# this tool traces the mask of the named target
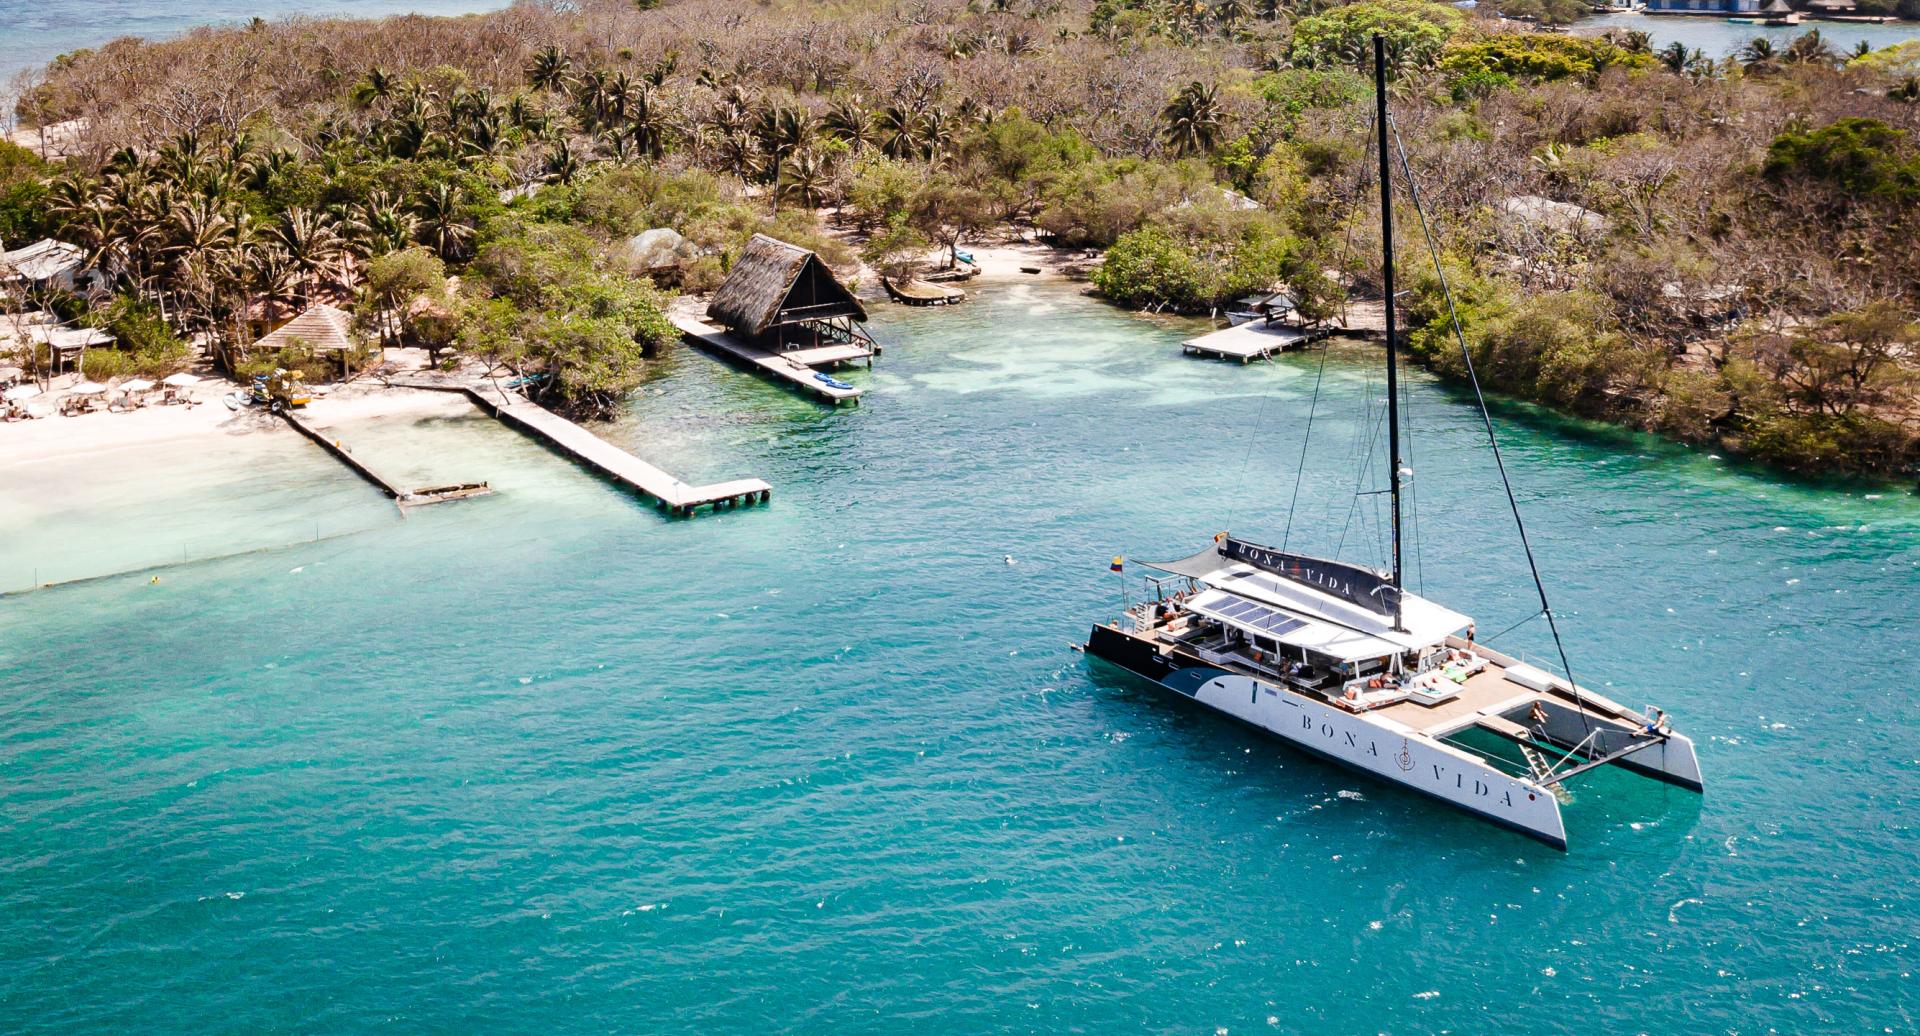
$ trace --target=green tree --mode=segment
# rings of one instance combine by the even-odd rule
[[[1182,88],[1162,112],[1163,138],[1176,155],[1203,154],[1210,152],[1217,142],[1221,127],[1221,111],[1215,86],[1194,81]]]
[[[1817,129],[1779,134],[1769,145],[1763,167],[1764,175],[1777,181],[1819,182],[1838,188],[1845,202],[1873,197],[1904,201],[1920,196],[1920,166],[1907,143],[1907,133],[1874,119],[1849,117]]]
[[[1344,66],[1364,69],[1371,68],[1372,38],[1377,33],[1385,36],[1390,76],[1397,77],[1405,71],[1432,67],[1463,17],[1457,9],[1429,0],[1363,0],[1299,20],[1294,29],[1291,60],[1304,67]]]
[[[412,247],[373,258],[367,265],[362,294],[362,311],[368,322],[378,329],[383,345],[399,345],[412,331],[412,316],[416,301],[424,296],[431,304],[443,306],[447,290],[445,267],[439,258],[425,248]]]

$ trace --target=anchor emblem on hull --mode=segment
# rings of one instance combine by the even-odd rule
[[[1409,741],[1403,738],[1402,747],[1394,758],[1396,763],[1402,771],[1411,771],[1414,766],[1414,760],[1411,754]]]

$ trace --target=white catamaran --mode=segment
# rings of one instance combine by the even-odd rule
[[[1262,729],[1328,759],[1435,798],[1563,850],[1567,843],[1561,812],[1566,779],[1607,764],[1698,792],[1703,788],[1693,742],[1672,730],[1663,711],[1650,706],[1642,713],[1580,687],[1568,678],[1476,643],[1469,617],[1407,591],[1402,584],[1402,470],[1394,306],[1386,306],[1386,385],[1392,515],[1390,572],[1273,549],[1221,533],[1207,550],[1182,560],[1147,566],[1163,574],[1148,580],[1149,594],[1116,622],[1095,626],[1084,650],[1202,705]],[[1394,299],[1389,131],[1382,38],[1374,37],[1385,298]],[[1518,746],[1519,760],[1460,740],[1469,731],[1485,732]],[[1560,643],[1544,590],[1540,588],[1541,612]],[[1487,438],[1506,480],[1491,422],[1486,419]],[[1533,557],[1516,506],[1513,512],[1530,565]]]

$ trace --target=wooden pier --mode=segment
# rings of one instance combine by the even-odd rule
[[[690,517],[703,505],[715,511],[770,500],[771,486],[759,478],[741,479],[695,487],[600,438],[588,430],[494,382],[458,386],[480,409],[614,482],[655,501],[661,507],[679,517]]]
[[[491,493],[488,482],[454,484],[408,490],[397,486],[366,463],[352,454],[340,440],[330,437],[290,409],[279,413],[294,429],[317,444],[402,507],[431,504]]]
[[[862,390],[852,386],[840,387],[823,380],[819,367],[832,367],[864,360],[869,362],[878,349],[864,342],[838,343],[811,348],[776,351],[742,341],[724,330],[688,316],[674,315],[673,321],[690,342],[790,386],[813,397],[832,404],[858,400]]]
[[[1244,363],[1276,353],[1302,347],[1329,336],[1330,332],[1323,330],[1305,330],[1296,326],[1276,324],[1270,325],[1254,320],[1182,342],[1183,353],[1189,355],[1236,361]]]

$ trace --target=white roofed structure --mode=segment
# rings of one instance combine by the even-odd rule
[[[1352,603],[1300,581],[1223,556],[1217,546],[1192,557],[1147,566],[1190,578],[1210,589],[1187,601],[1188,608],[1250,633],[1347,661],[1371,658],[1435,646],[1469,626],[1470,617],[1403,590],[1400,595],[1402,632],[1394,630],[1391,615]]]
[[[0,252],[0,284],[53,285],[70,289],[76,285],[77,275],[85,268],[85,251],[77,246],[51,239],[44,239],[20,248]]]

